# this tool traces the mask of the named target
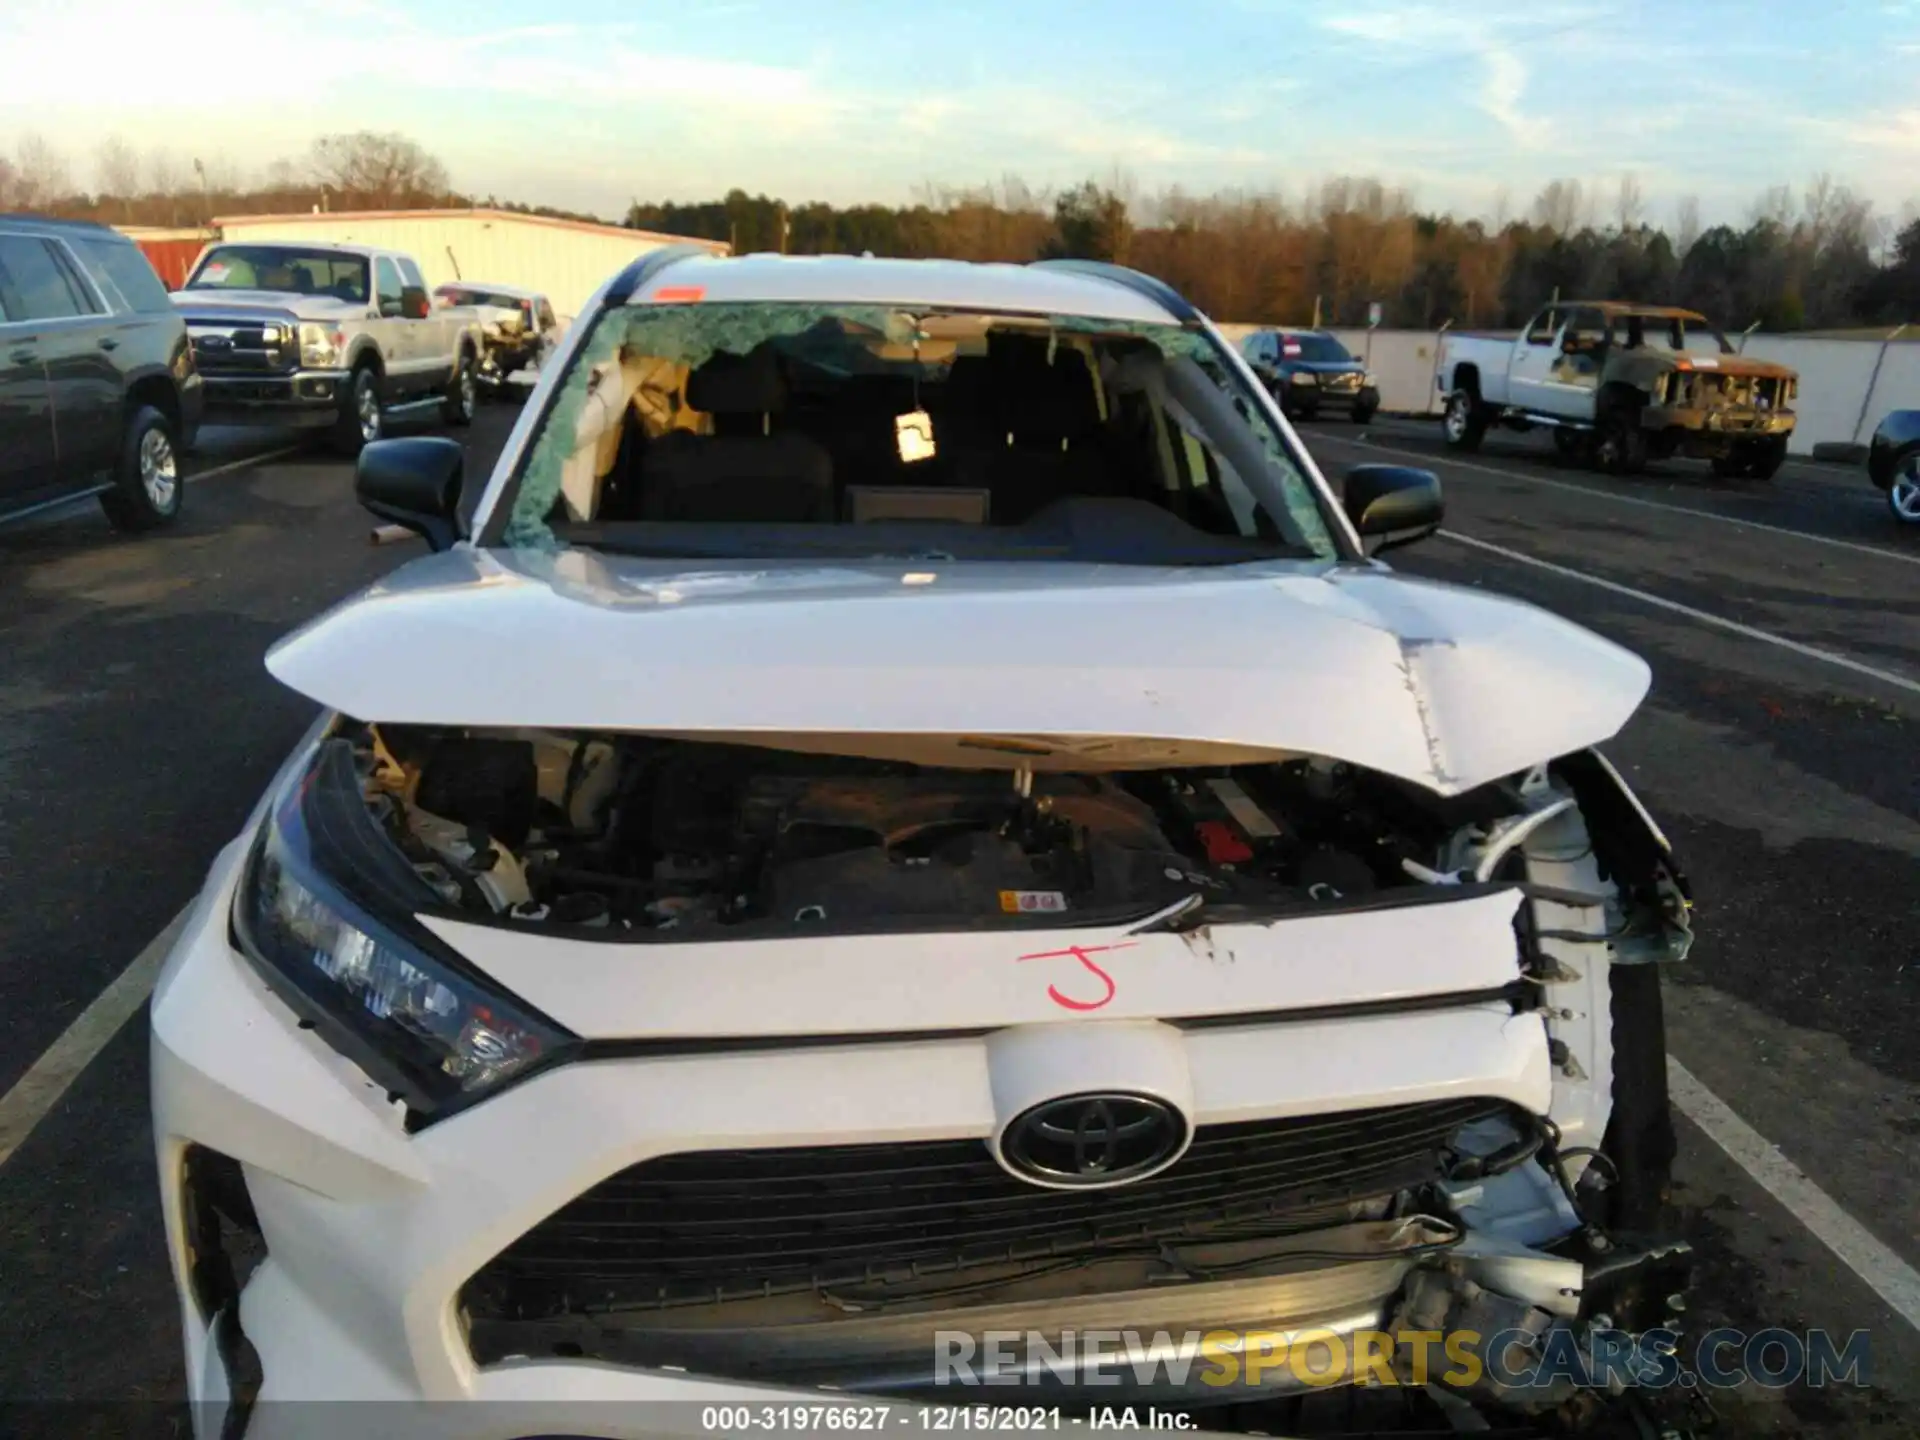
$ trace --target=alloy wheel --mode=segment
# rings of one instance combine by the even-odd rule
[[[163,429],[151,428],[141,437],[138,457],[140,482],[147,499],[156,512],[164,514],[171,510],[177,497],[179,481],[177,461],[171,439]]]
[[[1890,507],[1897,518],[1908,524],[1920,524],[1920,454],[1908,458],[1894,477],[1888,493]]]

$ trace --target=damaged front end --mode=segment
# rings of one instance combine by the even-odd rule
[[[886,1046],[977,1054],[996,1118],[992,1134],[672,1148],[600,1178],[506,1245],[460,1287],[455,1310],[475,1365],[595,1362],[948,1403],[1160,1404],[1296,1434],[1329,1390],[1393,1390],[1408,1422],[1506,1411],[1555,1434],[1590,1422],[1598,1397],[1669,1361],[1690,1263],[1685,1245],[1658,1236],[1672,1152],[1656,964],[1687,952],[1691,899],[1669,847],[1614,769],[1593,750],[1448,798],[1362,767],[1306,756],[1218,764],[1168,743],[1154,761],[1110,743],[974,736],[977,769],[921,762],[967,752],[899,737],[846,737],[805,748],[628,734],[340,724],[295,793],[301,828],[358,868],[338,893],[402,898],[457,970],[440,1007],[351,976],[340,947],[313,962],[386,1022],[443,1032],[442,1074],[393,1082],[414,1129],[456,1112],[473,1073],[488,1093],[563,1063]],[[268,931],[315,854],[268,836],[237,922],[242,937]],[[1235,1079],[1287,1050],[1328,1057],[1268,1095]],[[924,1004],[884,977],[934,965],[951,990]],[[773,1014],[750,1034],[709,997],[730,992]],[[808,1012],[821,986],[846,989],[829,1022]]]

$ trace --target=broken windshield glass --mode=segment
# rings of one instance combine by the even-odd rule
[[[569,529],[627,522],[804,522],[839,526],[888,517],[1005,527],[1074,496],[1154,505],[1204,532],[1266,539],[1312,556],[1336,553],[1319,501],[1278,434],[1241,390],[1206,333],[1172,324],[1132,324],[1079,317],[906,310],[896,306],[741,302],[626,306],[601,317],[549,408],[521,471],[504,534],[511,546],[547,548],[578,538]]]

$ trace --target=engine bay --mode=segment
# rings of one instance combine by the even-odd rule
[[[1025,769],[949,769],[898,761],[646,736],[450,730],[386,725],[361,727],[349,738],[370,812],[419,878],[452,908],[505,921],[687,939],[734,933],[971,927],[1007,923],[1111,923],[1202,900],[1211,915],[1346,903],[1384,888],[1413,885],[1464,823],[1490,823],[1511,808],[1498,794],[1442,799],[1390,778],[1329,761],[1081,772]]]

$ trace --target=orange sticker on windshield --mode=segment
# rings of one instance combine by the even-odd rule
[[[704,287],[694,286],[662,287],[655,292],[652,298],[656,303],[692,303],[704,299]]]

